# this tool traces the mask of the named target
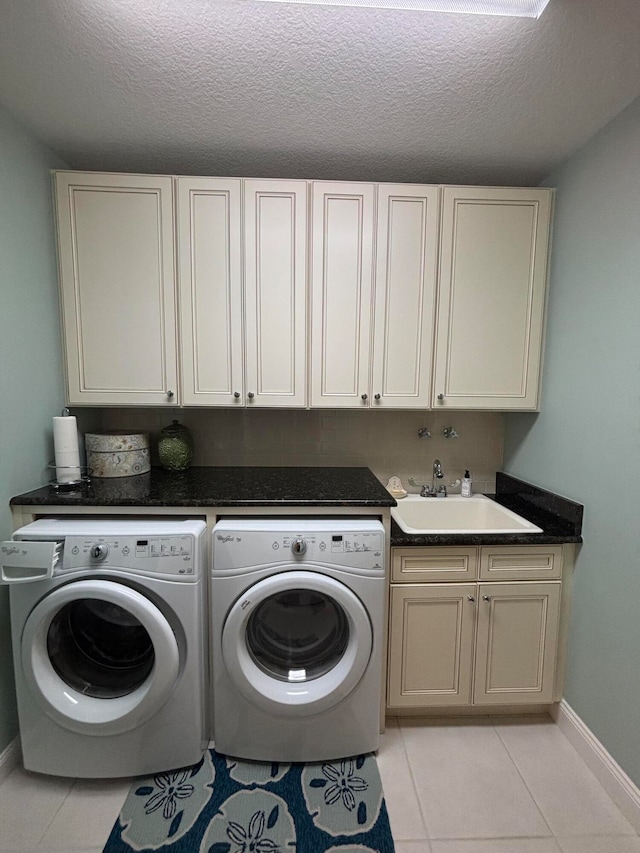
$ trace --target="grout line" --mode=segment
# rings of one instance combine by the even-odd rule
[[[394,842],[400,843],[411,842],[409,843],[419,842],[424,843],[425,839],[429,844],[429,834],[427,822],[424,816],[419,796],[418,795],[416,783],[411,767],[408,756],[400,722],[398,717],[389,716],[387,719],[391,719],[396,721],[396,727],[400,735],[400,739],[405,762],[408,769],[420,815],[427,838],[409,838],[397,839],[393,838]],[[384,787],[383,792],[384,795]]]
[[[408,755],[403,729],[400,721],[401,717],[396,717],[401,738],[402,746],[404,755],[412,782],[420,814],[427,837],[430,841],[431,835],[429,824],[425,816],[418,790],[418,787]],[[415,839],[419,841],[423,839]]]
[[[547,841],[551,840],[556,841],[556,837],[552,835],[496,835],[494,836],[466,836],[457,838],[445,837],[435,837],[429,840],[441,842],[475,842],[506,841],[534,840]],[[575,838],[590,838],[599,836],[575,836]],[[600,836],[603,837],[612,837],[628,838],[631,836]],[[560,836],[566,838],[570,838],[570,836]]]
[[[506,742],[503,739],[499,731],[496,727],[494,720],[500,718],[494,718],[490,717],[491,724],[498,738],[502,744],[509,758],[521,779],[542,819],[547,826],[551,835],[555,840],[555,835],[542,809],[530,788],[514,757],[511,753]]]
[[[593,833],[586,836],[578,835],[563,835],[557,836],[553,833],[553,837],[576,839],[584,837],[591,838],[603,837],[608,838],[618,837],[623,838],[633,838],[640,835],[631,821],[609,793],[600,780],[571,741],[566,735],[556,720],[549,714],[550,721],[560,733],[578,758],[586,776],[592,777],[597,783],[605,797],[607,797],[618,811],[623,818],[628,822],[634,831],[635,835],[627,833],[623,834],[618,834],[609,832],[605,833]],[[523,780],[529,791],[528,786],[518,767],[514,759],[512,758],[514,765],[523,779]],[[530,792],[538,808],[542,814],[542,810],[533,794]],[[509,753],[508,747],[505,742],[505,747]],[[500,732],[497,733],[500,738]]]
[[[73,779],[71,784],[68,789],[59,806],[52,815],[50,820],[39,838],[38,843],[39,846],[55,820],[60,811],[67,801],[77,782],[77,779]]]

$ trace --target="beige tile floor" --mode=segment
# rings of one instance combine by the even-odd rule
[[[549,718],[516,718],[485,717],[454,721],[390,718],[377,755],[397,853],[640,853],[640,839],[555,724]],[[93,781],[49,778],[28,773],[17,767],[0,787],[0,852],[5,853],[100,853],[130,785],[128,780]]]
[[[377,756],[397,853],[640,853],[640,838],[553,721],[547,717],[527,718],[487,717],[460,720],[390,719]]]

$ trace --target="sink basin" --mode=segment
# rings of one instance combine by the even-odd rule
[[[391,508],[391,515],[403,531],[410,534],[464,534],[541,533],[542,529],[513,512],[483,495],[475,495],[467,499],[457,495],[441,498],[423,498],[418,495],[409,495],[399,501],[397,506]]]

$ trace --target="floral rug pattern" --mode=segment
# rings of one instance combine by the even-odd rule
[[[158,774],[134,782],[102,853],[129,853],[136,851],[167,853],[393,853],[394,848],[380,779],[374,755],[365,755],[328,762],[287,764],[250,762],[229,758],[210,749],[196,766]]]

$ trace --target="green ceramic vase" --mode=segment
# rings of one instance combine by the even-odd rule
[[[158,455],[161,466],[166,470],[175,472],[187,470],[190,466],[193,458],[194,445],[192,436],[189,430],[177,420],[173,420],[172,424],[162,429],[158,445]]]

